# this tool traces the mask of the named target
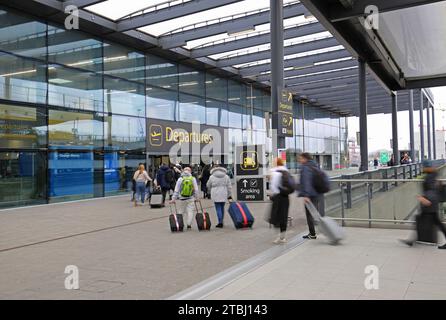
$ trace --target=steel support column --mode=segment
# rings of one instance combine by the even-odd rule
[[[425,156],[424,131],[424,97],[424,93],[420,90],[420,137],[420,151],[419,162],[421,162],[423,161]]]
[[[284,57],[284,38],[283,15],[283,0],[270,0],[270,11],[271,15],[270,19],[271,41],[271,93],[272,115],[273,142],[272,149],[273,157],[278,157],[278,148],[285,148],[285,137],[278,137],[279,119],[279,106],[284,80],[284,67],[283,63]]]
[[[360,171],[368,171],[368,143],[367,120],[367,98],[366,75],[366,62],[359,58],[358,62],[359,90],[359,100],[360,114],[359,118],[360,126],[360,144],[361,162]]]
[[[428,159],[431,160],[432,158],[432,152],[431,133],[431,128],[430,109],[430,105],[429,101],[427,101],[426,114],[427,122],[426,120],[427,126],[427,130],[426,135],[427,133],[428,152]]]
[[[436,140],[436,135],[435,118],[435,109],[433,105],[432,106],[432,131],[433,149],[433,159],[435,160],[437,159]]]
[[[415,158],[414,133],[414,101],[413,90],[410,90],[409,95],[409,124],[410,144],[410,156],[413,162],[416,162]]]
[[[397,119],[398,111],[397,98],[397,94],[396,92],[391,94],[392,108],[392,147],[394,158],[394,160],[395,164],[399,163],[400,156],[399,155],[398,134],[398,117]]]

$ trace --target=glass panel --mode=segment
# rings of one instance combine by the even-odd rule
[[[219,124],[219,110],[222,109],[226,109],[226,102],[221,102],[213,100],[207,100],[206,103],[206,124],[209,125],[218,126]]]
[[[162,119],[174,121],[175,119],[175,111],[178,104],[178,93],[174,91],[166,90],[155,87],[147,87],[147,117],[150,118]]]
[[[105,124],[105,132],[107,136],[106,150],[145,150],[146,148],[145,140],[146,134],[146,122],[145,118],[127,117],[123,116],[114,115],[106,117],[107,121]]]
[[[203,97],[205,96],[205,89],[204,84],[205,80],[204,73],[202,72],[186,66],[180,65],[179,68],[179,90],[186,93],[191,94],[197,95]]]
[[[50,188],[49,192],[50,202],[57,202],[89,198],[94,197],[94,169],[95,167],[93,151],[78,152],[58,150],[60,151],[49,153],[49,176]]]
[[[46,135],[47,131],[46,120],[46,115],[44,109],[0,104],[0,148],[9,148],[13,149],[18,148],[35,148],[46,147]]]
[[[229,94],[228,99],[229,103],[233,104],[246,105],[246,95],[247,97],[246,87],[244,86],[240,83],[233,80],[229,80],[228,83],[228,92]]]
[[[12,13],[2,10],[0,10],[0,46],[1,50],[23,56],[37,58],[44,60],[46,59],[46,24],[34,21],[25,17],[16,15]]]
[[[228,87],[228,81],[229,80],[220,78],[211,74],[207,73],[206,76],[206,94],[207,98],[211,98],[219,100],[226,101],[227,99],[228,93],[227,95]]]
[[[52,65],[48,68],[49,76],[49,104],[53,105],[66,107],[74,109],[87,110],[102,112],[103,108],[102,77],[90,72],[84,72],[77,70],[66,68],[56,65]]]
[[[145,94],[144,85],[126,81],[116,78],[104,77],[104,93],[105,111],[111,113],[115,113],[127,115],[131,115],[145,117]]]
[[[0,53],[0,97],[1,99],[33,103],[46,104],[46,98],[47,88],[46,79],[46,64],[22,58],[7,54]]]
[[[48,26],[48,61],[72,67],[98,72],[102,71],[102,42],[92,38],[86,34],[78,31],[59,28],[52,26]]]
[[[21,152],[0,152],[0,208],[38,204],[42,204],[46,203],[46,188],[47,184],[46,171],[46,159],[45,155],[41,153]]]
[[[145,57],[144,55],[129,48],[126,48],[119,45],[104,43],[104,72],[105,74],[143,83],[145,82]]]
[[[147,65],[146,67],[147,71],[146,76],[147,74],[146,83],[148,84],[168,89],[174,90],[178,90],[178,65],[175,63],[157,56],[151,55],[147,55]]]
[[[227,105],[225,105],[220,111],[220,126],[226,128],[229,126],[229,111],[228,113]]]
[[[55,110],[50,110],[49,113],[48,129],[49,133],[49,143],[50,147],[57,147],[62,146],[77,147],[81,146],[88,149],[99,148],[103,146],[103,123],[101,118],[97,117],[91,113],[72,112]]]
[[[242,128],[242,116],[243,108],[240,106],[230,104],[229,107],[229,127],[238,128]]]
[[[204,100],[200,98],[184,94],[180,94],[179,113],[179,121],[187,122],[191,123],[194,122],[198,122],[201,124],[206,124],[206,110]]]

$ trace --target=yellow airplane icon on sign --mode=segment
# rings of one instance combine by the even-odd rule
[[[151,136],[154,138],[159,137],[163,134],[160,132],[152,132]]]
[[[288,102],[292,101],[293,99],[293,95],[290,91],[288,94]]]

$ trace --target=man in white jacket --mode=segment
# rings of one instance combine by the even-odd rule
[[[199,192],[198,185],[196,179],[192,175],[192,171],[190,167],[185,167],[181,176],[177,181],[172,199],[169,203],[179,203],[178,209],[180,214],[187,213],[187,229],[191,229],[192,224],[194,216],[194,212],[195,202],[198,196]]]

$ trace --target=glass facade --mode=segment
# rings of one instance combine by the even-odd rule
[[[248,143],[265,144],[267,151],[271,151],[271,140],[267,134],[266,113],[271,112],[270,93],[254,87],[151,54],[145,54],[134,49],[99,39],[88,34],[33,19],[0,7],[0,140],[0,207],[7,207],[99,197],[130,191],[133,173],[140,163],[151,164],[166,160],[162,155],[155,159],[150,145],[147,141],[147,123],[149,119],[199,123],[228,129],[229,155],[235,150],[235,145]],[[286,139],[290,167],[294,167],[296,153],[304,151],[313,153],[325,168],[342,168],[346,150],[346,119],[326,111],[295,102],[295,137]],[[227,160],[229,165],[234,162],[230,155]]]

